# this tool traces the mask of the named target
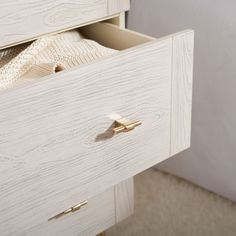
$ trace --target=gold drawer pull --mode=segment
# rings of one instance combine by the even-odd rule
[[[80,208],[88,203],[87,201],[84,201],[64,211],[49,219],[47,220],[49,221],[55,219],[57,219],[70,213],[76,212],[76,211],[80,210]]]
[[[113,132],[114,134],[118,134],[122,132],[128,132],[134,130],[136,127],[141,125],[143,123],[139,120],[140,121],[128,121],[130,120],[123,118],[121,118],[115,121],[115,127],[113,128]]]

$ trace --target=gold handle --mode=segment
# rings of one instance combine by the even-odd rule
[[[113,128],[113,132],[114,134],[118,134],[122,132],[128,132],[133,130],[138,126],[139,126],[143,123],[140,120],[136,121],[128,121],[130,120],[123,118],[121,118],[115,121],[115,127]]]
[[[76,212],[76,211],[80,210],[82,206],[86,205],[88,202],[86,201],[84,201],[64,211],[49,219],[47,220],[50,221],[54,219],[57,219],[70,213]]]

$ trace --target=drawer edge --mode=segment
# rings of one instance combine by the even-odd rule
[[[172,58],[172,94],[171,117],[171,134],[170,157],[190,147],[191,141],[191,127],[192,105],[193,76],[193,67],[194,45],[194,30],[189,30],[178,34],[173,35]]]

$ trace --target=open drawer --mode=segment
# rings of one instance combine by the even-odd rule
[[[38,225],[62,210],[102,192],[106,189],[148,168],[189,147],[190,140],[192,78],[193,30],[186,31],[157,40],[147,36],[117,27],[108,23],[98,23],[81,28],[84,35],[104,45],[121,51],[109,57],[20,86],[0,94],[0,176],[0,204],[1,208],[0,223],[0,229],[1,235],[14,235],[26,228]],[[142,125],[131,131],[113,135],[111,131],[117,119],[122,117],[131,120],[142,120]]]

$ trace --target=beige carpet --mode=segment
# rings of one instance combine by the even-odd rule
[[[112,228],[107,231],[107,236],[193,236],[236,236],[236,204],[228,200],[211,193],[181,179],[165,174],[153,169],[151,169],[135,177],[135,214],[131,217]]]

